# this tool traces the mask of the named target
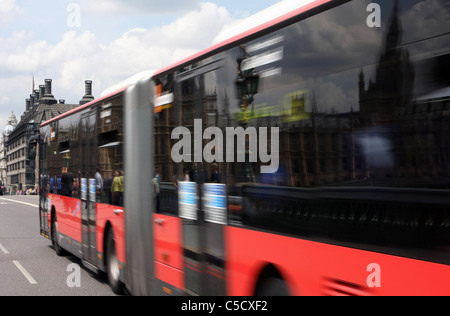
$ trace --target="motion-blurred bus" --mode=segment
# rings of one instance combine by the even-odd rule
[[[110,285],[117,294],[125,288],[133,295],[450,295],[450,275],[450,7],[447,0],[352,0],[286,1],[250,19],[249,27],[232,31],[212,47],[41,125],[39,142],[40,174],[40,232],[52,241],[58,255],[68,250],[94,269],[106,271]],[[270,163],[276,167],[262,172]]]

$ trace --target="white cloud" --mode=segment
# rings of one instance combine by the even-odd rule
[[[4,105],[8,104],[10,100],[9,97],[5,96],[1,96],[3,97],[0,97],[0,105]]]
[[[202,3],[198,10],[191,11],[169,24],[151,29],[137,28],[131,29],[118,38],[108,43],[102,43],[94,31],[80,33],[75,30],[64,33],[60,41],[52,45],[47,40],[31,41],[31,34],[24,32],[13,33],[10,38],[0,38],[0,99],[10,98],[10,105],[0,105],[0,130],[12,109],[19,119],[25,108],[25,100],[31,92],[31,79],[33,75],[36,80],[36,87],[47,78],[53,79],[53,93],[57,99],[66,99],[66,103],[78,103],[84,94],[84,79],[93,79],[93,95],[98,98],[102,91],[135,74],[148,69],[159,69],[195,53],[210,46],[215,36],[223,26],[231,21],[231,16],[227,10],[212,3]]]
[[[170,24],[165,26],[151,29],[136,28],[130,30],[114,41],[106,45],[99,44],[95,39],[85,35],[72,40],[73,46],[84,45],[80,47],[91,47],[90,51],[75,58],[66,58],[62,74],[64,78],[82,78],[84,73],[97,77],[92,79],[96,82],[101,82],[107,86],[97,87],[102,89],[146,69],[159,69],[209,46],[222,25],[231,18],[227,10],[211,3],[202,3],[200,10],[192,11]],[[77,51],[76,47],[72,50]]]
[[[430,0],[425,3],[421,2],[412,7],[411,9],[402,16],[402,24],[403,28],[408,27],[408,32],[404,32],[404,37],[403,39],[404,43],[413,42],[421,38],[426,38],[446,33],[450,26],[450,6],[448,2],[434,0]],[[448,40],[440,38],[438,42],[431,40],[421,44],[426,46],[430,52],[436,50],[438,46],[442,46],[441,48],[447,49],[449,44]]]
[[[18,13],[20,13],[21,9],[15,4],[16,0],[0,0],[0,25],[6,24],[11,22]]]

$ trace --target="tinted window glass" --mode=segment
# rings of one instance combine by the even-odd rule
[[[99,117],[97,122],[95,135],[96,139],[98,158],[97,165],[93,169],[90,177],[96,179],[96,187],[97,202],[119,206],[124,206],[124,192],[125,188],[124,181],[123,138],[123,97],[120,95],[99,104]]]
[[[177,181],[196,181],[201,191],[203,183],[219,181],[227,186],[228,224],[255,226],[285,233],[373,243],[428,245],[448,241],[449,203],[445,189],[449,188],[449,169],[447,165],[450,145],[447,135],[449,121],[450,7],[445,0],[420,0],[376,1],[380,6],[380,27],[370,27],[371,12],[366,11],[369,1],[355,0],[331,9],[191,65],[157,81],[161,97],[173,93],[174,101],[156,113],[155,145],[156,163],[162,173],[162,177],[173,189]],[[161,201],[161,210],[172,209],[166,205]],[[182,127],[172,140],[174,129]]]
[[[279,128],[279,169],[274,173],[261,173],[261,155],[257,163],[237,164],[227,169],[236,171],[232,182],[253,182],[298,187],[337,186],[370,186],[448,188],[449,171],[445,162],[449,153],[445,127],[449,122],[449,85],[450,7],[445,1],[430,0],[426,1],[378,1],[381,9],[381,28],[368,26],[367,1],[353,1],[260,38],[228,53],[228,58],[235,60],[227,69],[206,75],[205,94],[215,93],[218,101],[217,111],[229,126],[253,127],[260,133],[260,127]],[[255,77],[259,78],[257,91],[238,97],[232,86],[240,82],[250,86]],[[221,107],[219,100],[226,100],[229,109]],[[247,143],[245,150],[249,156],[252,149]],[[214,120],[208,117],[205,127]]]

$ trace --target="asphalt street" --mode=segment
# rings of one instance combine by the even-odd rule
[[[83,267],[81,261],[73,256],[57,257],[50,241],[40,235],[38,211],[38,196],[0,196],[0,296],[114,296],[104,276],[96,274]]]

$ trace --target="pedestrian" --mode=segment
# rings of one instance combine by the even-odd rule
[[[178,180],[179,182],[178,175],[178,168],[176,165],[174,168],[174,173],[172,179],[172,183],[176,190],[178,190]]]
[[[156,211],[159,212],[160,210],[160,196],[159,198],[160,192],[160,177],[159,168],[157,165],[155,168],[155,174],[152,180],[154,189],[154,196],[156,207]]]
[[[97,168],[97,171],[95,175],[96,185],[96,198],[97,202],[101,202],[101,196],[103,185],[103,180],[99,170],[99,168]]]
[[[73,176],[71,172],[68,168],[63,168],[62,172],[61,181],[61,195],[69,197],[73,196],[72,195],[73,187],[73,183],[74,181]]]
[[[112,199],[112,204],[116,206],[120,206],[121,198],[121,189],[123,192],[123,184],[121,183],[122,179],[120,175],[119,171],[115,171],[113,175],[113,179],[111,187]]]
[[[222,182],[221,177],[221,173],[219,172],[219,168],[217,163],[214,163],[213,166],[213,171],[211,175],[211,183],[220,183]]]

